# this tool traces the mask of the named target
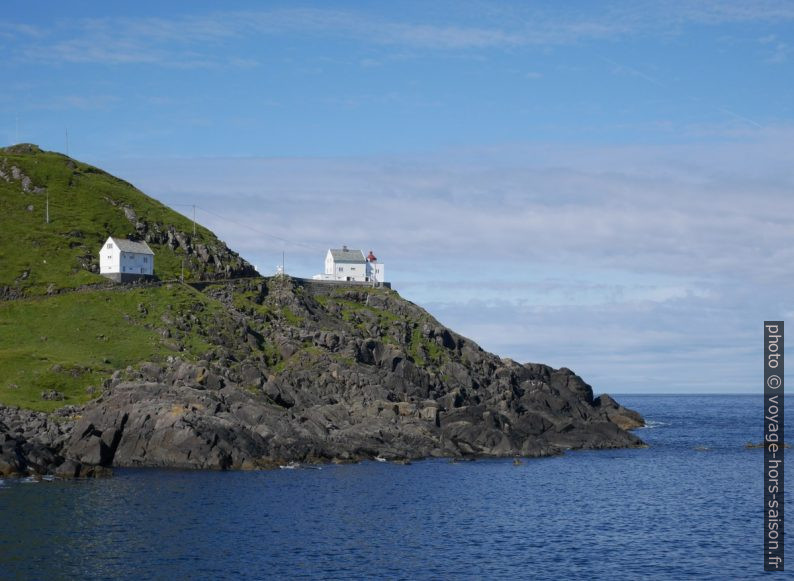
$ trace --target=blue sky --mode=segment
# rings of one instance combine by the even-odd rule
[[[575,369],[601,392],[751,392],[760,390],[762,320],[791,318],[794,195],[794,2],[305,2],[188,2],[9,2],[0,21],[3,90],[0,94],[0,142],[26,141],[64,152],[68,128],[70,154],[108,169],[184,213],[197,203],[198,218],[267,274],[287,251],[287,272],[308,276],[322,269],[323,249],[344,243],[376,251],[401,294],[427,307],[443,322],[500,355]]]

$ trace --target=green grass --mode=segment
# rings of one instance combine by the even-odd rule
[[[276,318],[281,318],[288,324],[292,326],[301,326],[304,322],[302,317],[298,315],[286,305],[278,308],[271,304],[266,303],[258,304],[255,299],[259,294],[255,291],[236,291],[232,299],[232,303],[237,310],[250,315],[260,315],[264,317],[265,321],[270,321]]]
[[[296,315],[289,307],[285,306],[281,308],[281,315],[286,321],[289,325],[296,326],[300,326],[303,321],[302,317]]]
[[[168,326],[161,320],[164,314],[173,318],[185,313],[213,314],[221,309],[220,305],[176,283],[159,288],[75,293],[44,299],[32,299],[0,303],[0,403],[45,411],[49,411],[68,404],[79,404],[96,396],[86,393],[86,387],[95,386],[101,392],[101,384],[114,370],[145,361],[158,361],[175,352],[167,347],[168,342],[178,341],[186,348],[181,357],[196,358],[211,348],[197,328],[180,335],[171,327],[174,338],[165,341],[157,330]],[[65,401],[44,401],[40,392],[54,389],[66,395]],[[145,312],[138,308],[143,305]]]
[[[257,314],[262,315],[267,320],[272,319],[275,315],[272,307],[266,304],[258,304],[255,300],[258,295],[257,291],[241,291],[235,290],[232,302],[235,308],[242,312],[247,313],[252,315]]]
[[[322,360],[326,356],[334,357],[335,354],[330,353],[326,350],[313,344],[303,343],[299,349],[288,358],[282,359],[272,366],[272,370],[277,374],[291,368],[307,366]]]
[[[8,175],[14,165],[30,178],[33,186],[46,188],[46,193],[25,193],[19,182],[0,179],[0,230],[3,234],[0,244],[0,285],[24,289],[29,294],[43,294],[51,285],[57,288],[69,288],[106,280],[84,268],[87,261],[98,262],[98,250],[108,236],[127,237],[135,232],[134,226],[125,216],[123,206],[132,206],[140,219],[152,226],[159,223],[164,231],[170,226],[192,236],[192,221],[139,191],[130,184],[93,167],[53,152],[15,153],[0,149],[0,168]],[[181,247],[175,251],[167,245],[150,244],[155,254],[155,274],[162,279],[176,279],[180,274],[184,255]],[[194,241],[214,247],[222,243],[208,230],[199,225]],[[193,276],[196,265],[188,261],[186,265],[186,279]],[[45,223],[45,207],[48,194],[50,223]]]
[[[396,291],[383,287],[361,286],[356,286],[354,287],[348,287],[344,289],[333,289],[330,293],[332,297],[343,297],[347,295],[351,292],[367,294],[390,294],[397,295]]]
[[[408,346],[408,353],[418,366],[423,367],[427,365],[428,361],[426,361],[423,353],[427,355],[429,362],[439,366],[449,359],[449,355],[446,350],[434,341],[427,338],[422,335],[420,330],[417,328],[412,331],[410,344]]]
[[[283,360],[277,348],[273,343],[269,342],[265,342],[262,349],[265,359],[267,365],[272,368],[281,364]]]
[[[386,327],[391,323],[402,320],[400,317],[388,311],[370,306],[362,303],[347,299],[337,295],[333,295],[329,297],[323,296],[321,301],[317,300],[324,308],[328,308],[330,302],[339,306],[341,310],[341,315],[346,322],[353,322],[357,313],[365,312],[372,313],[376,318],[378,326],[382,328]],[[319,295],[316,299],[321,299]],[[375,289],[368,289],[371,291]]]

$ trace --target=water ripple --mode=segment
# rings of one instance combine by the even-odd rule
[[[505,459],[452,464],[442,459],[402,466],[378,462],[326,467],[322,470],[285,470],[239,473],[119,470],[113,479],[75,482],[58,481],[26,486],[20,481],[0,480],[0,576],[12,578],[87,578],[338,579],[361,578],[416,579],[595,579],[761,578],[760,456],[743,448],[743,442],[760,440],[760,397],[621,397],[621,401],[653,418],[660,429],[643,431],[649,449],[572,452],[560,457],[530,460],[517,467]],[[692,450],[698,444],[710,447],[709,453]]]

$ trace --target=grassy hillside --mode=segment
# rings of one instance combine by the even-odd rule
[[[207,325],[197,324],[180,329],[176,322],[192,317],[208,323],[224,312],[218,303],[186,286],[175,283],[159,287],[70,293],[52,297],[0,302],[0,403],[45,411],[66,405],[82,403],[100,394],[102,382],[116,370],[145,361],[160,361],[171,355],[196,360],[212,347],[207,341]],[[41,393],[54,389],[66,396],[64,400],[45,400]]]
[[[185,359],[199,359],[212,345],[207,341],[208,325],[233,326],[222,307],[215,301],[179,283],[145,288],[117,287],[113,290],[68,292],[84,285],[109,282],[98,274],[98,251],[108,236],[146,240],[155,252],[155,276],[162,281],[179,278],[184,260],[186,279],[213,279],[255,274],[253,269],[206,228],[199,226],[193,235],[193,222],[122,180],[99,169],[57,153],[43,151],[34,145],[23,144],[0,149],[0,297],[13,300],[0,300],[0,403],[47,411],[64,405],[82,403],[101,393],[101,384],[116,370],[145,361],[158,361],[178,352]],[[44,399],[41,394],[55,389],[63,399]],[[49,198],[49,224],[44,218]],[[185,320],[196,320],[197,324],[179,325]]]
[[[121,237],[139,237],[147,240],[155,253],[155,274],[161,279],[178,278],[184,258],[187,278],[214,278],[247,271],[253,275],[253,269],[232,252],[207,229],[199,226],[194,237],[192,222],[124,181],[96,168],[57,153],[43,151],[31,144],[0,148],[0,266],[0,285],[23,295],[43,294],[54,288],[69,288],[105,280],[97,275],[98,250],[109,235]],[[45,208],[48,197],[50,224],[45,222]]]

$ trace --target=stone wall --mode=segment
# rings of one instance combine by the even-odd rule
[[[145,275],[130,273],[102,273],[102,276],[118,283],[129,283],[139,281],[147,282],[155,280],[154,275]]]

